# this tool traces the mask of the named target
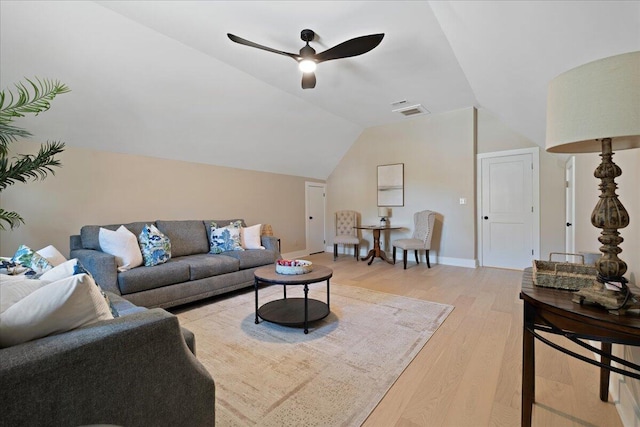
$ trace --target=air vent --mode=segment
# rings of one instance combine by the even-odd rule
[[[404,115],[405,116],[412,116],[422,114],[427,114],[430,112],[424,108],[421,104],[417,104],[415,105],[409,106],[397,109],[392,110],[392,112],[396,112]]]

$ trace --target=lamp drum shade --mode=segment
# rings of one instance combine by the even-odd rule
[[[378,207],[378,217],[382,217],[386,218],[390,216],[391,213],[390,208],[386,207]]]
[[[613,56],[594,61],[565,72],[551,81],[548,90],[546,140],[546,151],[558,153],[578,153],[601,152],[602,146],[600,139],[612,137],[613,151],[640,147],[640,51]]]

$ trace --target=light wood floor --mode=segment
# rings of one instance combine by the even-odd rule
[[[334,263],[332,254],[317,254],[306,258],[316,263],[329,266],[335,271],[332,282],[454,305],[455,309],[405,371],[365,422],[363,427],[420,426],[520,426],[521,376],[522,303],[519,299],[521,272],[489,268],[471,269],[432,264],[431,270],[423,264],[409,263],[407,270],[403,270],[401,261],[392,266],[378,259],[370,266],[363,262],[356,262],[352,256],[342,255]],[[533,426],[623,426],[613,404],[601,402],[598,396],[599,374],[598,368],[565,355],[537,341],[536,346],[536,401],[533,412]],[[589,355],[586,351],[576,345],[570,349]]]

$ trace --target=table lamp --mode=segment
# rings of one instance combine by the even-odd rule
[[[546,151],[554,153],[583,153],[600,152],[602,161],[593,174],[600,179],[600,196],[591,216],[592,225],[602,230],[598,239],[602,245],[599,249],[602,254],[596,263],[598,277],[592,288],[584,288],[578,291],[580,301],[595,302],[609,309],[619,309],[629,304],[630,294],[626,285],[627,281],[623,276],[627,270],[627,264],[617,256],[623,251],[618,246],[623,240],[618,230],[629,225],[629,215],[617,196],[615,178],[621,175],[622,171],[612,160],[613,150],[640,148],[640,52],[631,52],[594,61],[565,72],[551,81],[548,90],[546,142]],[[619,283],[625,292],[615,292],[606,289],[605,283]]]
[[[378,215],[380,218],[380,225],[381,227],[385,227],[389,225],[388,220],[388,219],[391,215],[391,209],[388,207],[378,207]]]

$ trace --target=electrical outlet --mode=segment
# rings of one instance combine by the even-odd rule
[[[467,202],[466,198],[460,198],[459,201],[460,205],[465,205]]]

